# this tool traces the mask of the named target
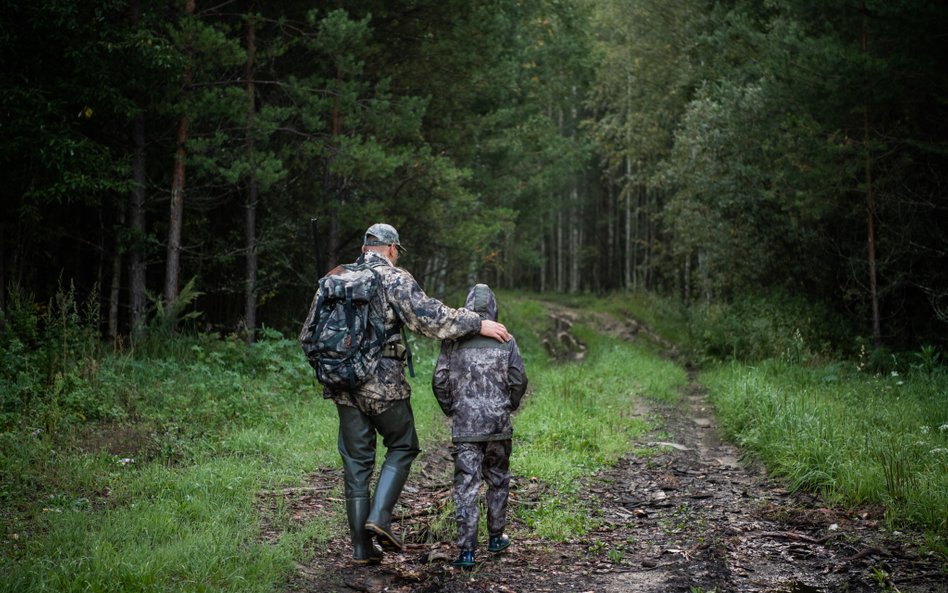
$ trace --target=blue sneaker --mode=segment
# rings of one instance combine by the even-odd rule
[[[475,565],[474,552],[471,550],[462,550],[457,559],[453,562],[453,566],[466,570],[471,570]]]
[[[489,536],[488,551],[495,554],[503,551],[509,547],[511,542],[508,536],[504,534],[493,536]]]

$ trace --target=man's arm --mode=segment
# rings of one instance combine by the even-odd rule
[[[397,268],[388,268],[386,273],[391,275],[386,278],[387,299],[396,310],[401,321],[412,331],[433,339],[442,340],[455,340],[463,337],[488,331],[491,337],[503,341],[501,336],[507,335],[506,328],[495,322],[482,321],[478,314],[468,309],[449,307],[440,301],[425,294],[415,279],[407,271]]]

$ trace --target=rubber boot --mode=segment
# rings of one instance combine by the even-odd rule
[[[346,499],[346,508],[353,553],[352,557],[353,563],[366,565],[380,563],[383,552],[374,545],[371,535],[365,529],[364,524],[369,511],[369,499],[361,497]]]
[[[403,547],[402,541],[393,534],[391,527],[391,519],[393,508],[399,497],[409,473],[407,469],[402,470],[389,466],[383,466],[380,473],[370,513],[365,524],[365,530],[374,533],[383,549],[402,551]]]
[[[391,529],[391,518],[392,512],[408,476],[412,462],[419,452],[418,438],[414,425],[413,414],[408,400],[402,400],[393,404],[388,410],[376,416],[371,417],[371,422],[383,439],[383,445],[386,449],[385,460],[380,472],[368,519],[365,525],[367,530],[377,535],[378,540],[384,549],[401,551],[403,547],[401,540],[395,536]]]

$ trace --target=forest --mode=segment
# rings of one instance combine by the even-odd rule
[[[646,290],[700,311],[749,302],[813,318],[807,339],[852,352],[859,348],[909,350],[945,343],[948,314],[948,140],[946,8],[942,2],[849,0],[776,2],[687,0],[349,1],[233,1],[50,0],[6,3],[0,26],[5,75],[0,96],[4,180],[0,234],[0,308],[8,326],[14,309],[28,302],[45,311],[58,293],[69,292],[95,314],[100,335],[131,344],[151,325],[181,325],[254,339],[263,327],[293,331],[301,320],[319,274],[309,220],[316,218],[321,268],[355,258],[364,228],[381,220],[399,228],[409,251],[402,263],[432,295],[443,296],[480,278],[498,287],[564,294]]]
[[[948,575],[948,3],[935,0],[82,0],[6,0],[0,13],[0,171],[0,592],[43,591],[333,593],[344,591],[454,592],[943,592]],[[356,260],[367,228],[378,221],[397,227],[405,251],[397,261],[428,293],[455,308],[473,283],[488,283],[522,352],[530,386],[513,420],[508,551],[465,574],[449,565],[455,533],[450,426],[430,391],[439,343],[410,334],[415,370],[407,378],[421,450],[392,518],[407,547],[373,567],[354,567],[344,508],[336,407],[324,400],[297,338],[320,276],[337,264]]]

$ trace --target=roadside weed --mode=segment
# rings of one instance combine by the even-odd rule
[[[775,474],[787,477],[792,487],[817,491],[831,503],[854,505],[873,503],[885,505],[891,525],[916,525],[930,532],[943,551],[948,529],[948,431],[939,428],[948,421],[948,377],[945,373],[901,375],[894,371],[884,374],[871,374],[834,365],[825,367],[793,365],[774,360],[751,366],[735,363],[719,365],[702,374],[726,431],[740,444],[756,453]]]

